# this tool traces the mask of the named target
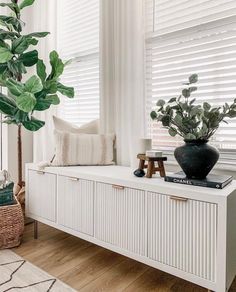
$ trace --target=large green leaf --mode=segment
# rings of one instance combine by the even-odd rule
[[[45,125],[45,122],[34,118],[33,116],[31,119],[31,120],[24,122],[23,121],[23,125],[27,130],[32,131],[37,131]]]
[[[48,93],[48,91],[44,88],[43,90],[35,94],[36,99],[45,99]]]
[[[13,40],[14,38],[19,36],[18,33],[4,30],[2,29],[0,29],[0,39],[4,40],[7,39]]]
[[[4,47],[0,47],[0,63],[5,63],[12,59],[13,55],[8,49]]]
[[[0,64],[0,74],[2,74],[7,68],[7,63],[4,63]]]
[[[9,91],[15,96],[20,96],[24,91],[24,85],[21,83],[11,78],[9,78],[6,83],[6,85]]]
[[[17,54],[21,54],[25,52],[29,47],[30,45],[34,45],[34,46],[38,44],[38,40],[37,40],[34,38],[27,36],[21,36],[13,41],[12,45],[12,49],[13,53]]]
[[[23,22],[16,18],[11,16],[8,16],[0,15],[0,20],[1,24],[7,27],[8,29],[9,25],[13,25],[12,26],[17,32],[21,32],[22,30],[22,24]]]
[[[21,36],[21,37],[13,41],[12,46],[12,51],[17,54],[21,54],[26,50],[28,49],[29,45],[27,38],[26,38],[23,36]]]
[[[51,102],[51,104],[55,105],[59,105],[60,104],[60,100],[57,94],[52,94],[54,95],[47,95],[46,100]]]
[[[47,80],[45,84],[45,89],[47,89],[48,93],[53,94],[57,93],[58,90],[57,85],[58,84],[56,80],[55,82],[54,78],[53,80]]]
[[[36,100],[35,96],[31,93],[29,92],[25,92],[19,96],[17,96],[16,100],[16,104],[19,109],[23,111],[28,113],[31,112],[34,108],[36,104]]]
[[[10,45],[9,47],[8,42],[7,44],[4,40],[0,39],[0,47],[4,47],[10,50]]]
[[[31,33],[26,36],[32,37],[41,38],[45,37],[49,34],[51,33],[49,32],[34,32],[36,33]]]
[[[35,65],[38,61],[38,51],[36,50],[34,50],[23,54],[19,57],[19,61],[20,61],[25,65],[23,66],[29,67]]]
[[[47,76],[46,69],[46,67],[42,59],[41,61],[40,58],[37,63],[37,74],[41,80],[43,82],[44,82]]]
[[[22,111],[18,109],[17,109],[16,113],[14,115],[14,119],[17,124],[19,124],[28,120],[28,113]]]
[[[11,116],[13,116],[14,115],[16,111],[16,107],[11,100],[10,100],[4,95],[0,93],[0,111],[5,114]]]
[[[48,109],[49,109],[52,104],[53,103],[49,100],[47,100],[43,98],[39,99],[37,99],[37,102],[34,109],[36,111],[44,111]]]
[[[64,69],[64,64],[60,58],[59,57],[57,52],[56,51],[52,51],[50,54],[50,63],[52,67],[52,69],[51,73],[49,77],[49,79],[57,79],[63,73]]]
[[[4,72],[0,74],[0,86],[1,86],[5,87],[6,85],[6,81],[9,76],[8,75],[9,71],[8,73],[8,70],[5,70]]]
[[[40,92],[43,88],[43,86],[39,77],[35,75],[33,75],[30,79],[26,81],[25,86],[25,91],[35,94],[33,93],[37,93]]]
[[[8,68],[11,72],[16,78],[21,75],[27,73],[27,72],[24,65],[21,61],[17,60],[11,60],[7,63],[8,67]]]
[[[34,38],[30,37],[26,37],[29,45],[37,46],[36,45],[38,44],[38,40]]]
[[[59,95],[54,94],[52,95],[47,95],[46,98],[37,98],[37,102],[35,106],[34,110],[39,111],[43,111],[49,108],[50,108],[51,105],[56,105],[60,104],[60,100],[58,96]]]
[[[23,0],[19,6],[20,9],[22,9],[28,6],[31,6],[34,2],[36,0]]]
[[[58,82],[57,86],[57,90],[62,94],[70,98],[73,98],[75,93],[74,94],[74,89],[73,87],[69,87],[65,86],[62,84]]]

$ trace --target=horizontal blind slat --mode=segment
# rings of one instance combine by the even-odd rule
[[[58,45],[61,56],[65,59],[72,59],[71,64],[66,67],[61,81],[64,84],[75,88],[75,99],[62,98],[62,102],[59,111],[59,113],[62,118],[79,126],[85,123],[98,118],[99,116],[99,0],[58,0],[59,4],[58,23],[59,27],[58,32]]]

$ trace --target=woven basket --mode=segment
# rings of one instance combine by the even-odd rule
[[[7,206],[4,206],[0,207],[0,249],[12,248],[20,245],[24,229],[24,220],[22,211],[20,203],[16,199],[16,204]]]

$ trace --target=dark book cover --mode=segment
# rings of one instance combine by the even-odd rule
[[[201,180],[197,179],[191,179],[187,178],[183,171],[170,175],[169,175],[165,177],[165,181],[175,183],[183,184],[187,185],[191,185],[203,187],[207,187],[211,188],[222,189],[230,183],[233,179],[233,177],[232,176],[224,175],[219,175],[209,174],[206,179]]]
[[[17,204],[17,203],[14,199],[12,200],[4,203],[0,203],[0,207],[8,206]]]

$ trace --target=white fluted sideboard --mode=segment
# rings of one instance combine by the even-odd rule
[[[236,180],[222,190],[213,189],[182,185],[164,182],[161,178],[138,178],[134,177],[130,168],[117,166],[90,167],[50,167],[40,172],[34,164],[28,164],[26,168],[26,212],[27,216],[61,230],[119,253],[156,268],[204,287],[212,291],[223,292],[228,290],[236,274]]]

